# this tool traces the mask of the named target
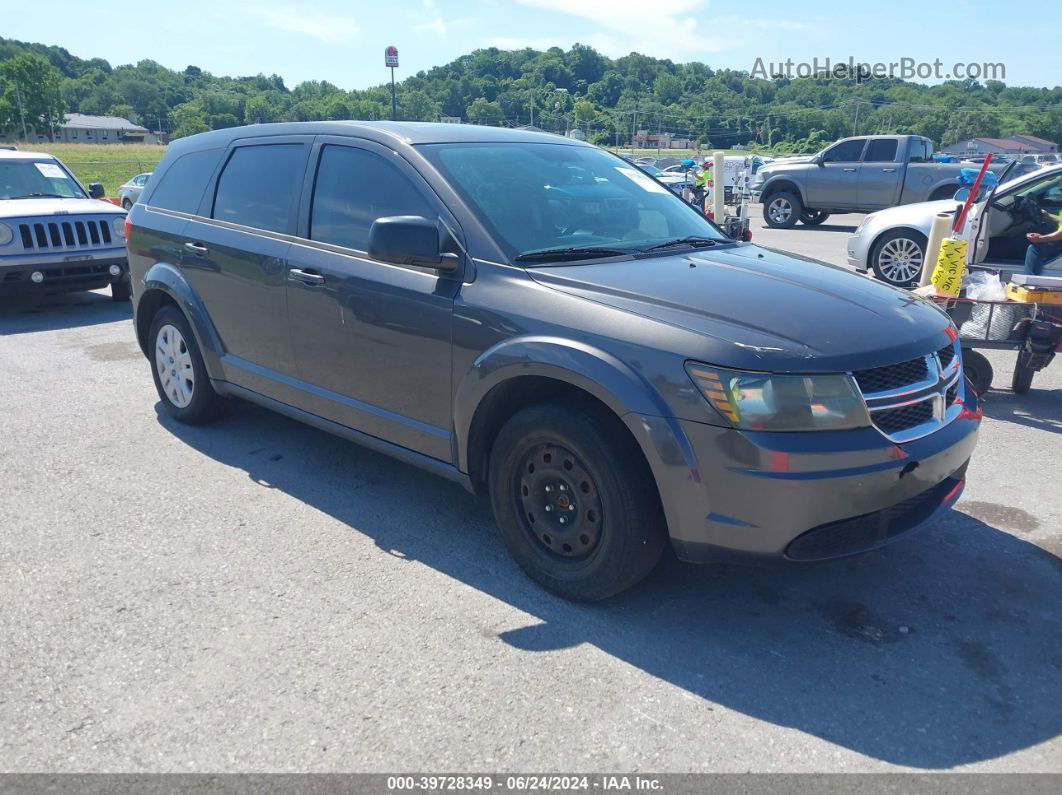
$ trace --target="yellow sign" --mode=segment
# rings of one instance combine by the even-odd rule
[[[930,281],[937,289],[938,295],[955,297],[959,295],[968,249],[968,244],[966,240],[946,239],[942,241],[939,256]]]

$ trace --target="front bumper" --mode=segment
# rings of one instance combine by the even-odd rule
[[[850,267],[861,272],[867,272],[868,268],[868,260],[867,243],[862,236],[857,235],[848,237],[846,246],[847,262]]]
[[[924,525],[960,498],[967,464],[975,445],[981,415],[972,389],[968,388],[965,409],[954,421],[934,433],[908,443],[894,444],[873,428],[839,432],[805,433],[746,432],[688,421],[628,414],[628,425],[642,441],[659,488],[674,549],[679,558],[699,563],[719,558],[722,553],[761,556],[793,560],[820,560],[868,551]]]
[[[38,261],[23,261],[17,265],[9,265],[0,260],[0,294],[51,293],[98,289],[113,283],[128,280],[129,274],[127,256],[117,256],[56,262],[42,258]],[[40,272],[45,277],[41,283],[35,283],[31,277],[34,272]],[[117,276],[110,274],[111,266],[117,266],[120,272]]]

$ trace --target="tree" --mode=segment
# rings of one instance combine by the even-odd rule
[[[680,100],[683,92],[683,83],[681,79],[676,76],[664,73],[657,77],[654,84],[654,93],[661,104],[666,105],[674,104]]]
[[[25,53],[0,63],[0,96],[3,100],[2,107],[6,117],[0,119],[0,128],[21,130],[24,121],[25,127],[37,133],[46,133],[50,140],[54,140],[54,128],[63,123],[65,116],[65,104],[61,94],[62,74],[42,56],[30,53]]]
[[[172,138],[178,138],[211,130],[199,108],[192,103],[185,103],[173,108],[170,115],[173,125]]]
[[[120,118],[129,119],[134,116],[134,110],[132,106],[128,104],[114,104],[106,111],[106,115]]]
[[[480,96],[471,103],[468,107],[466,112],[469,120],[474,124],[493,125],[499,125],[504,117],[504,112],[498,102],[489,102]]]

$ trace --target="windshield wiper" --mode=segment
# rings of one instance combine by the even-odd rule
[[[31,193],[29,194],[6,197],[10,199],[46,198],[71,198],[60,194],[46,193]]]
[[[526,261],[571,259],[628,255],[632,254],[631,250],[589,246],[583,246],[541,250],[526,252],[515,257],[514,261]]]
[[[692,236],[669,240],[649,247],[641,250],[646,252],[683,245],[697,248],[713,246],[722,241],[711,238]]]

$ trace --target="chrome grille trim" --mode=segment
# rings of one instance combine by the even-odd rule
[[[909,384],[875,392],[864,392],[860,390],[870,418],[875,428],[891,441],[898,443],[908,442],[930,434],[950,423],[961,413],[965,395],[963,380],[960,341],[956,340],[948,346],[923,357],[929,377]],[[891,412],[922,403],[929,403],[931,420],[898,429],[886,430],[875,421],[875,415]],[[858,389],[860,383],[857,373],[871,371],[855,371],[850,374]],[[909,367],[914,360],[896,364],[897,368]],[[885,415],[880,418],[885,424]],[[888,370],[887,367],[874,370]]]

